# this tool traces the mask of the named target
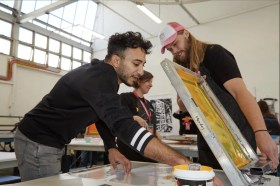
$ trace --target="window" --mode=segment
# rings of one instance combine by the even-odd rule
[[[74,69],[81,66],[81,62],[75,61],[73,61],[73,64],[72,69]]]
[[[4,4],[12,8],[14,7],[14,0],[8,0],[10,1],[4,0],[0,0],[0,3]]]
[[[32,58],[32,51],[33,51],[31,47],[25,45],[19,44],[18,47],[18,56],[16,56],[22,59],[29,60],[33,59]]]
[[[0,35],[5,35],[3,36],[11,37],[12,24],[4,21],[0,20],[0,29],[1,27],[0,31]]]
[[[31,12],[34,11],[35,7],[36,1],[22,1],[22,4],[21,11],[26,14]]]
[[[41,64],[46,64],[46,52],[41,50],[35,49],[34,52],[34,62]]]
[[[91,53],[84,51],[83,54],[83,61],[87,63],[90,63],[91,59]]]
[[[22,28],[20,28],[19,31],[19,40],[23,42],[25,42],[31,44],[33,43],[33,35],[32,31]]]
[[[71,70],[71,60],[67,58],[63,58],[62,56],[61,61],[61,69],[64,70],[68,71]]]
[[[49,50],[53,52],[58,53],[60,52],[60,42],[56,40],[52,39],[49,39]]]
[[[11,54],[10,53],[11,42],[8,40],[0,38],[0,53],[2,53],[7,55]]]
[[[59,66],[59,57],[60,56],[56,55],[50,53],[48,56],[48,66],[56,68],[60,67]]]
[[[73,50],[73,58],[76,59],[81,60],[82,58],[82,50],[74,47]]]
[[[35,36],[35,46],[45,49],[47,48],[47,37],[36,33]]]
[[[80,32],[74,29],[78,25],[80,25],[91,30],[93,29],[94,24],[96,17],[97,7],[97,3],[91,0],[78,0],[78,1],[71,3],[66,6],[60,8],[50,12],[47,14],[42,15],[36,18],[57,28],[56,30],[58,34],[59,34],[73,40],[73,39],[78,40],[74,37],[71,37],[71,33],[72,34],[80,38],[89,41],[85,46],[89,46],[91,41],[91,34],[87,32]],[[54,0],[35,0],[31,1],[27,0],[24,0],[22,4],[22,13],[29,13],[33,11],[48,5],[55,2]],[[33,23],[49,30],[51,30],[51,27],[45,25],[44,27],[41,23],[36,22],[36,20],[32,20]],[[69,33],[69,34],[59,31],[59,29]],[[84,41],[80,40],[78,42],[82,43]]]
[[[66,44],[62,43],[62,55],[64,55],[70,57],[71,57],[72,50],[71,52],[71,46]]]

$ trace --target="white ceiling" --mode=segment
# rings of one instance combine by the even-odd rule
[[[148,39],[156,37],[160,31],[167,22],[174,21],[180,22],[182,24],[187,28],[194,27],[214,21],[227,18],[273,5],[279,4],[279,0],[141,0],[138,1],[134,0],[99,0],[100,6],[99,7],[94,28],[95,31],[106,36],[106,40],[96,39],[93,42],[93,47],[94,51],[106,50],[108,38],[116,32],[137,31],[142,33],[144,37]],[[162,24],[157,24],[148,17],[137,8],[135,2],[142,2],[145,6],[162,20]]]

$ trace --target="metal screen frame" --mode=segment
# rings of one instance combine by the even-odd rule
[[[161,63],[162,67],[184,104],[191,116],[211,150],[221,166],[228,178],[233,185],[249,185],[250,179],[248,180],[247,176],[245,176],[241,170],[249,169],[252,166],[258,162],[258,157],[241,133],[234,122],[228,114],[223,106],[217,98],[211,89],[207,84],[203,77],[195,73],[190,70],[179,65],[165,58]],[[214,131],[205,116],[201,110],[197,105],[188,89],[185,85],[182,79],[176,70],[178,68],[182,70],[190,75],[194,78],[197,78],[197,83],[203,91],[205,96],[214,108],[216,112],[222,119],[226,125],[232,135],[239,146],[250,160],[250,162],[244,166],[239,168],[237,167],[216,135]]]

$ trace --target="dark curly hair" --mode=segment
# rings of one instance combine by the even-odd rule
[[[111,36],[109,39],[107,51],[107,54],[105,58],[105,61],[108,61],[112,56],[113,55],[117,55],[121,57],[123,57],[123,55],[124,51],[128,48],[142,48],[145,52],[146,54],[150,54],[150,50],[152,46],[151,42],[147,40],[144,40],[141,34],[142,33],[129,31],[128,32],[120,34],[121,33],[117,33]]]

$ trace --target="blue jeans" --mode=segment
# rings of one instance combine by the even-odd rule
[[[65,149],[60,149],[40,144],[33,141],[29,139],[25,136],[17,129],[15,136],[15,152],[18,163],[19,173],[20,171],[21,180],[24,181],[35,179],[43,177],[51,176],[59,174],[61,169],[61,159]]]

